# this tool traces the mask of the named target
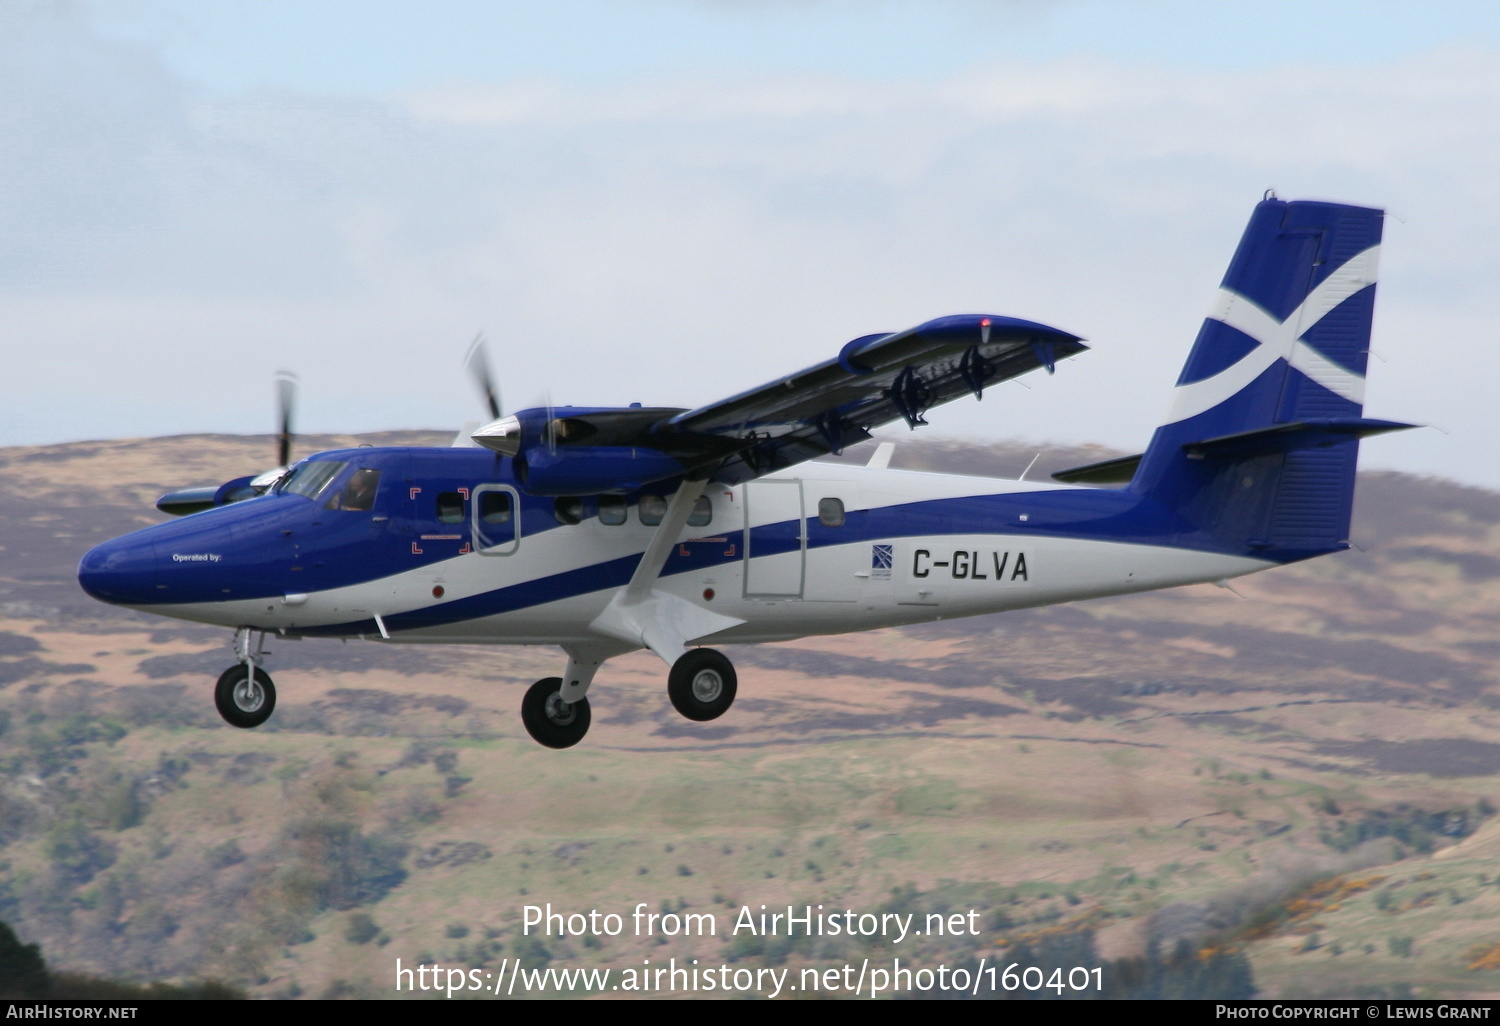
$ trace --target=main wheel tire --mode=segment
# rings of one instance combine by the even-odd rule
[[[531,737],[544,746],[555,749],[564,749],[577,744],[587,733],[592,718],[587,697],[570,704],[563,701],[561,696],[562,678],[552,677],[537,681],[527,691],[522,704],[522,721]]]
[[[270,717],[276,705],[276,693],[271,677],[263,670],[256,668],[252,677],[247,671],[245,664],[239,663],[225,670],[219,678],[215,688],[215,704],[222,718],[233,726],[248,729],[261,725]]]
[[[673,706],[686,718],[697,721],[709,721],[717,718],[727,711],[733,703],[737,689],[737,677],[731,662],[719,652],[711,649],[701,648],[688,651],[676,661],[669,674],[668,690]]]

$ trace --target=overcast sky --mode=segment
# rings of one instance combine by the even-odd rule
[[[1088,337],[1093,350],[1058,368],[932,413],[930,433],[1140,447],[1148,438],[1249,212],[1264,190],[1389,208],[1367,414],[1436,426],[1365,443],[1363,462],[1500,487],[1495,445],[1500,367],[1494,328],[1500,258],[1500,3],[998,0],[553,0],[531,3],[116,0],[100,4],[3,0],[0,20],[0,445],[177,433],[270,431],[273,372],[289,367],[302,377],[300,427],[315,431],[457,426],[482,412],[459,363],[476,331],[489,335],[508,409],[535,403],[698,405],[822,360],[852,337],[964,311],[1035,318]]]

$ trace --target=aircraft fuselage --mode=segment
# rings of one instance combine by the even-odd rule
[[[344,464],[315,496],[279,493],[207,511],[124,536],[93,551],[79,571],[85,588],[104,600],[193,621],[294,635],[437,643],[560,644],[599,641],[589,626],[627,581],[656,530],[664,500],[654,495],[535,498],[518,489],[505,461],[475,449],[357,449],[320,454],[311,461]],[[708,485],[698,514],[680,534],[656,587],[708,611],[745,622],[712,635],[715,643],[758,642],[922,622],[1233,577],[1275,565],[1272,561],[1192,547],[1197,529],[1127,492],[812,462],[735,486]],[[345,482],[363,469],[381,471],[377,497],[368,510],[332,509]]]

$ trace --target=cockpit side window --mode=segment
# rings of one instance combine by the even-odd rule
[[[358,469],[351,475],[341,492],[328,503],[329,508],[347,511],[372,511],[380,479],[380,471],[373,469]]]
[[[307,462],[294,469],[282,482],[278,490],[283,494],[294,494],[315,498],[346,466],[346,462],[330,461]]]

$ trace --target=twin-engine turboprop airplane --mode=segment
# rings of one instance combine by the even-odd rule
[[[351,449],[323,452],[295,464],[260,496],[242,478],[196,497],[206,510],[104,543],[83,557],[78,579],[93,597],[159,614],[235,628],[236,662],[218,680],[215,703],[228,723],[253,728],[272,714],[276,692],[263,666],[267,634],[414,643],[556,644],[568,654],[564,675],[536,681],[522,700],[522,720],[534,739],[556,749],[577,744],[590,726],[589,686],[607,658],[645,647],[669,664],[668,696],[683,716],[704,722],[725,714],[736,696],[736,672],[724,654],[701,645],[763,642],[936,620],[1235,577],[1346,548],[1359,438],[1411,425],[1363,418],[1361,410],[1383,213],[1368,208],[1268,198],[1257,207],[1178,380],[1168,416],[1142,455],[1054,474],[1064,485],[891,471],[887,445],[865,467],[809,461],[869,437],[869,429],[900,419],[915,428],[930,408],[1083,351],[1074,334],[1005,316],[951,315],[899,333],[860,336],[826,362],[701,409],[539,407],[494,420],[471,435],[478,447]]]

